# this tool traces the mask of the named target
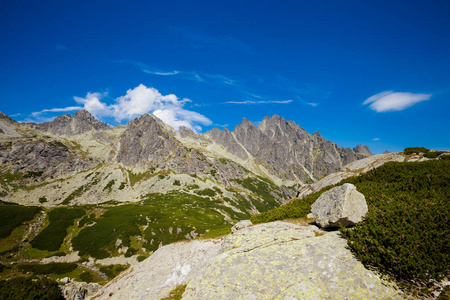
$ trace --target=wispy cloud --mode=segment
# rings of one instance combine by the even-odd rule
[[[308,102],[305,104],[312,106],[312,107],[316,107],[320,104],[318,103],[312,102]]]
[[[205,116],[196,112],[184,109],[184,105],[192,100],[185,98],[180,100],[175,94],[162,95],[157,89],[140,84],[140,85],[127,91],[125,95],[115,98],[113,104],[108,104],[102,100],[108,93],[93,93],[89,92],[85,97],[74,97],[75,101],[83,106],[74,106],[63,108],[59,108],[45,109],[39,112],[32,113],[33,118],[39,117],[43,120],[41,114],[48,112],[61,112],[85,109],[100,120],[106,118],[114,118],[117,122],[128,121],[145,113],[152,113],[167,124],[178,130],[180,126],[184,126],[198,132],[202,130],[201,125],[211,125],[212,121]]]
[[[179,35],[191,41],[190,45],[194,48],[213,47],[222,49],[226,49],[238,51],[247,53],[251,53],[251,49],[249,45],[233,37],[227,36],[210,35],[192,28],[172,26],[169,26],[168,29],[174,33]]]
[[[263,104],[287,104],[293,102],[293,100],[263,100],[257,101],[251,100],[247,100],[245,101],[227,101],[223,103],[228,104],[241,104],[246,105]]]
[[[59,43],[58,43],[56,44],[55,45],[55,50],[66,50],[69,48],[64,45]]]
[[[370,104],[369,107],[377,112],[397,111],[401,111],[416,104],[420,102],[425,101],[430,99],[432,95],[430,94],[417,94],[406,92],[400,92],[386,91],[370,97],[363,102],[363,106],[364,105]]]
[[[176,78],[211,84],[216,83],[231,85],[235,84],[235,80],[220,74],[213,74],[195,71],[191,71],[173,70],[171,71],[163,70],[132,60],[127,59],[123,59],[116,62],[125,63],[134,65],[140,68],[144,73],[160,76],[172,76]]]
[[[63,108],[59,108],[45,109],[37,112],[33,112],[30,116],[37,117],[42,114],[48,112],[66,112],[75,111],[83,109],[83,107],[79,106],[71,106],[69,107]]]
[[[379,138],[374,138],[371,140],[375,141],[379,141],[381,139]]]

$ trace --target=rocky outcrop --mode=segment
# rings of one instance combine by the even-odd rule
[[[253,225],[251,221],[249,220],[243,220],[235,224],[231,229],[231,233],[234,233],[242,229]]]
[[[181,242],[161,247],[151,256],[136,266],[132,267],[124,273],[101,288],[97,294],[92,296],[90,299],[153,299],[158,300],[169,295],[169,292],[179,285],[186,284],[191,281],[202,277],[205,268],[211,259],[219,254],[221,244],[220,240],[197,240],[189,242]]]
[[[361,221],[368,211],[368,207],[364,195],[358,192],[353,184],[345,183],[345,184],[331,189],[325,192],[312,204],[311,209],[315,222],[319,224],[322,228],[346,226],[353,225]]]
[[[258,127],[244,118],[241,124],[235,127],[233,134],[239,142],[250,153],[254,156],[257,162],[265,167],[272,173],[281,178],[294,180],[299,179],[304,182],[315,180],[333,172],[367,154],[359,154],[348,148],[339,147],[334,143],[326,140],[317,132],[312,135],[308,134],[305,130],[292,121],[288,121],[275,114],[272,118],[266,116]],[[368,150],[367,146],[359,145],[358,151]]]
[[[353,150],[357,155],[360,158],[368,157],[373,155],[368,147],[369,146],[358,144],[357,147],[353,148]]]
[[[18,123],[6,115],[4,113],[0,112],[0,134],[2,134],[15,137],[20,137],[20,135],[14,128]]]
[[[321,232],[316,226],[300,226],[283,222],[274,222],[245,228],[227,236],[222,247],[222,253],[210,261],[201,277],[197,277],[189,282],[183,295],[183,299],[362,299],[401,299],[401,297],[391,285],[381,279],[371,271],[366,269],[352,254],[347,248],[347,242],[341,238],[338,232]]]
[[[297,197],[301,198],[318,191],[327,186],[333,185],[339,182],[344,179],[361,174],[378,167],[388,162],[393,161],[403,162],[408,158],[400,153],[388,153],[384,154],[375,155],[359,160],[353,162],[349,164],[342,167],[342,171],[335,172],[326,176],[320,180],[314,183],[301,186],[297,193]]]
[[[237,141],[229,130],[226,128],[223,130],[216,128],[211,129],[206,135],[209,135],[212,140],[221,145],[230,153],[235,155],[242,159],[247,159],[248,157],[247,153]]]
[[[66,300],[82,300],[91,295],[95,293],[99,289],[100,285],[97,283],[88,283],[82,282],[70,281],[70,279],[66,277],[61,280],[65,283],[61,288],[63,296]]]
[[[49,132],[56,135],[75,135],[82,134],[89,131],[106,130],[111,128],[110,126],[95,119],[88,111],[84,110],[80,110],[75,113],[73,117],[68,114],[62,115],[56,118],[53,121],[35,125],[38,129]]]
[[[99,161],[86,159],[79,153],[71,151],[67,145],[55,140],[47,142],[42,140],[33,140],[21,139],[13,143],[9,142],[0,142],[0,164],[4,167],[4,171],[11,173],[19,173],[35,172],[24,175],[32,177],[44,178],[48,176],[77,171],[82,171],[90,168],[97,164]]]

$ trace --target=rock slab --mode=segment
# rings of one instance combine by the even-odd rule
[[[358,192],[353,184],[347,183],[340,186],[333,188],[328,191],[323,193],[313,204],[310,208],[316,223],[320,225],[323,228],[331,227],[350,226],[362,221],[362,219],[368,211],[368,207],[364,195]]]
[[[185,284],[189,281],[199,276],[201,277],[204,269],[211,259],[220,253],[221,245],[221,240],[197,240],[189,242],[183,242],[167,245],[160,248],[147,259],[137,265],[132,267],[101,288],[98,292],[87,299],[147,299],[158,300],[169,295],[170,291],[179,285]]]
[[[367,270],[351,253],[347,248],[346,240],[340,237],[339,232],[323,232],[315,226],[300,226],[280,221],[244,228],[226,237],[222,249],[222,253],[210,261],[202,276],[189,282],[182,299],[188,300],[197,299],[320,299],[402,299],[393,286],[383,281],[371,271]]]

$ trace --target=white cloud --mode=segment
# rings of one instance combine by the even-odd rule
[[[379,138],[373,138],[373,141],[379,141],[381,139]]]
[[[30,115],[32,115],[32,117],[37,117],[42,114],[48,112],[63,112],[76,111],[82,109],[83,109],[83,107],[77,106],[70,106],[72,107],[60,108],[45,109],[38,112],[34,112]]]
[[[406,92],[400,92],[386,91],[372,96],[363,102],[363,105],[366,105],[370,103],[369,107],[377,112],[396,111],[400,111],[405,109],[417,103],[431,99],[432,94],[417,94]]]
[[[245,100],[247,101],[228,101],[224,103],[227,104],[242,104],[246,105],[261,104],[287,104],[292,102],[294,100],[286,100],[276,101],[278,100],[267,101],[263,100],[259,101],[249,100]]]
[[[316,107],[320,104],[319,103],[311,102],[307,103],[306,104],[311,106]]]
[[[141,84],[133,89],[129,89],[124,96],[119,97],[114,100],[114,104],[109,105],[99,100],[105,95],[98,93],[88,93],[85,98],[73,97],[78,103],[83,104],[85,109],[98,118],[105,117],[112,117],[118,122],[127,121],[146,113],[152,113],[166,123],[178,130],[180,126],[184,126],[197,132],[201,131],[201,125],[211,125],[212,123],[210,119],[196,112],[186,110],[182,107],[187,103],[192,101],[186,98],[181,100],[174,94],[162,95],[157,89]]]

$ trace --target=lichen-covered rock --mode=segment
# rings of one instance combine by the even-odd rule
[[[249,220],[242,220],[236,224],[231,228],[231,232],[234,233],[242,229],[250,226],[253,225],[251,221]]]
[[[61,288],[63,295],[66,300],[82,300],[86,298],[94,293],[98,290],[100,285],[97,283],[90,283],[71,281],[66,277],[67,278],[63,278],[65,284]]]
[[[179,285],[185,284],[194,278],[201,277],[206,266],[212,258],[218,255],[220,250],[221,244],[221,240],[197,240],[189,242],[182,242],[168,245],[160,248],[147,259],[135,266],[131,267],[126,271],[100,289],[98,293],[91,299],[151,299],[158,300],[169,295],[170,291]]]
[[[353,184],[347,183],[342,185],[329,190],[330,191],[325,192],[315,201],[311,207],[311,211],[313,215],[315,222],[319,224],[322,228],[346,226],[350,226],[362,221],[362,219],[368,211],[368,207],[364,195],[358,192]]]
[[[183,299],[324,299],[402,299],[393,286],[383,281],[372,272],[366,269],[352,254],[346,247],[347,243],[337,232],[324,233],[314,226],[300,226],[283,222],[274,222],[245,228],[227,236],[222,248],[223,253],[212,260],[206,268],[202,276],[191,281],[186,288]]]

